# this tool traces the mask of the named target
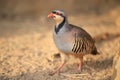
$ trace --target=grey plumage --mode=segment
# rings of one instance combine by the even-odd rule
[[[62,63],[57,69],[57,70],[52,73],[52,75],[59,71],[63,66],[66,63],[67,55],[71,55],[70,54],[80,59],[80,62],[79,69],[81,72],[82,64],[83,56],[87,54],[98,54],[95,44],[95,42],[91,36],[83,29],[74,25],[68,23],[67,18],[64,12],[60,10],[53,10],[55,11],[51,11],[53,12],[47,16],[54,19],[56,23],[53,33],[53,37],[56,47],[60,50],[58,51],[62,52],[61,57],[62,55],[61,59],[62,57]]]
[[[53,35],[54,36],[54,40],[56,45],[59,50],[65,53],[69,53],[69,54],[71,53],[78,54],[78,56],[81,54],[89,54],[89,53],[93,54],[93,53],[91,53],[96,50],[95,43],[95,42],[92,38],[86,31],[79,27],[69,24],[64,24],[64,25],[61,29],[56,35],[55,31]],[[94,53],[95,54],[97,54],[97,50],[96,53]]]

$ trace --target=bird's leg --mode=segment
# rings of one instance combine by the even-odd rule
[[[80,73],[82,70],[83,61],[83,57],[81,57],[80,59],[79,57],[79,62],[80,60],[78,70]]]
[[[58,72],[59,73],[62,67],[63,67],[67,60],[67,55],[65,54],[61,54],[61,58],[62,62],[60,65],[56,70],[49,74],[52,75],[53,75],[57,73]]]

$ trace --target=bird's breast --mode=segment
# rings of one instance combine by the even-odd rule
[[[69,34],[70,33],[65,34],[67,33],[62,33],[62,32],[58,34],[54,33],[53,36],[54,41],[57,48],[61,51],[65,53],[71,53],[72,52],[72,48],[74,44],[73,43],[74,40],[73,39]]]

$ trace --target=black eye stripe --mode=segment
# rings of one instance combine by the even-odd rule
[[[56,12],[54,11],[51,12],[54,14],[56,14]]]
[[[62,14],[58,14],[62,16],[64,15]]]
[[[56,11],[52,11],[52,13],[58,15],[63,16],[63,14],[55,12]]]

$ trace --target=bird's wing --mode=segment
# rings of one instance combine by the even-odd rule
[[[72,52],[77,53],[90,53],[94,46],[94,42],[95,43],[91,36],[85,31],[82,30],[78,31],[77,30],[80,30],[78,29],[76,30],[73,31],[75,31],[74,35],[73,39],[74,37],[74,41],[73,45],[74,43],[72,50]]]

